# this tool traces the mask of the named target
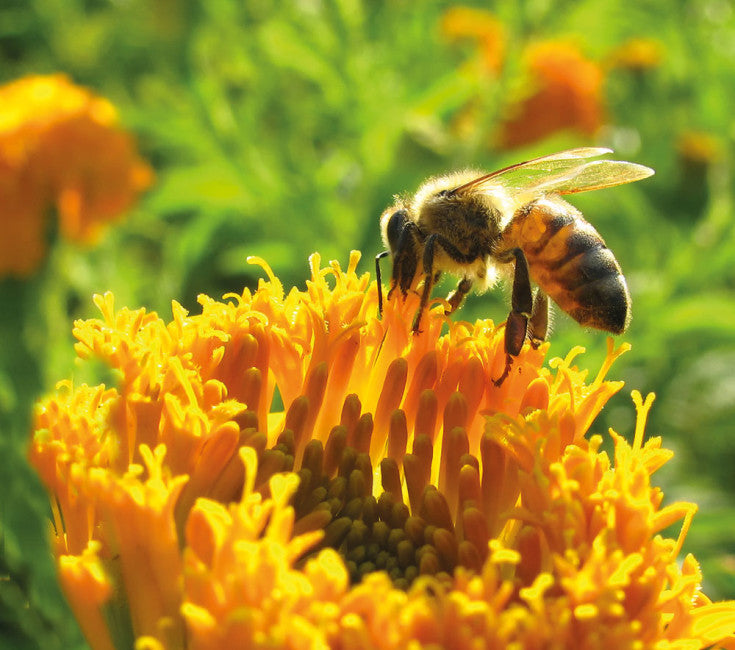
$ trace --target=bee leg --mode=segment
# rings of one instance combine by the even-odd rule
[[[432,234],[425,241],[423,256],[424,278],[424,283],[419,306],[415,315],[412,327],[413,334],[418,334],[421,332],[420,327],[420,322],[424,311],[426,310],[435,279],[433,267],[434,263],[434,248],[437,242],[438,235]]]
[[[531,287],[529,270],[527,261],[521,249],[517,248],[510,252],[515,256],[515,268],[512,292],[511,311],[506,322],[504,343],[506,355],[506,366],[501,376],[494,382],[496,386],[500,386],[509,374],[513,360],[520,352],[527,335],[529,318],[533,309],[533,297]]]
[[[473,281],[466,277],[459,282],[459,283],[455,290],[451,292],[447,298],[450,308],[444,312],[446,316],[454,312],[460,305],[471,289]]]
[[[382,315],[383,300],[382,279],[381,269],[380,264],[380,260],[389,255],[390,255],[390,251],[383,251],[375,257],[376,278],[377,282],[378,304],[378,317],[380,318]]]
[[[415,317],[412,329],[415,333],[419,333],[420,318],[427,305],[434,282],[438,279],[439,274],[433,275],[434,256],[435,247],[439,245],[450,259],[462,264],[470,264],[479,258],[479,254],[474,249],[465,254],[450,241],[438,233],[434,233],[426,238],[424,243],[423,262],[425,278],[419,309]],[[460,283],[453,295],[458,294],[455,299],[458,305],[464,294],[468,292],[471,287],[471,281],[465,280],[469,284]]]
[[[536,349],[546,338],[548,328],[549,310],[549,306],[548,297],[541,289],[537,289],[534,299],[529,326],[531,343]]]

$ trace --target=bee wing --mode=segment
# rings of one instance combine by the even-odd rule
[[[634,182],[650,176],[654,174],[654,170],[648,167],[634,163],[623,161],[611,161],[603,160],[586,162],[560,173],[540,178],[527,178],[520,181],[506,186],[517,191],[534,194],[547,193],[570,194],[596,190]]]
[[[499,185],[515,193],[534,195],[555,192],[561,194],[568,194],[594,190],[637,181],[653,174],[653,170],[642,165],[623,161],[584,161],[584,159],[611,153],[611,149],[590,147],[573,149],[564,151],[516,164],[474,179],[455,189],[454,193],[488,184]]]
[[[454,189],[452,193],[458,193],[479,186],[491,183],[513,188],[521,189],[526,185],[553,177],[566,175],[571,170],[580,167],[580,159],[596,157],[612,152],[609,148],[588,147],[567,150],[515,164],[493,172],[478,177]]]

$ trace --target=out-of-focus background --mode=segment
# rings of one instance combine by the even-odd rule
[[[346,263],[351,248],[363,251],[362,270],[372,271],[372,258],[382,248],[377,217],[396,193],[411,192],[429,175],[464,167],[488,170],[575,146],[610,146],[617,157],[655,167],[657,175],[640,183],[571,197],[618,256],[630,285],[635,315],[624,337],[634,348],[616,363],[609,375],[627,382],[592,429],[603,434],[609,426],[630,437],[635,417],[629,389],[657,392],[647,434],[660,435],[677,456],[657,476],[669,502],[691,499],[701,506],[685,546],[702,562],[709,597],[735,598],[735,244],[732,164],[735,94],[735,13],[727,0],[621,3],[616,0],[475,2],[344,0],[206,0],[4,0],[0,6],[0,82],[6,84],[30,75],[63,74],[101,99],[88,111],[95,115],[117,113],[107,121],[136,139],[85,140],[91,162],[78,161],[75,147],[90,134],[85,127],[46,143],[34,170],[50,170],[62,189],[46,204],[36,205],[38,178],[24,178],[26,192],[13,190],[13,160],[29,148],[23,129],[41,140],[66,99],[36,109],[17,84],[0,96],[0,357],[0,648],[85,648],[56,584],[47,542],[48,500],[24,459],[34,401],[61,379],[83,380],[74,369],[72,320],[96,316],[91,294],[112,289],[118,306],[145,307],[169,317],[172,298],[195,311],[199,292],[215,296],[254,285],[263,271],[246,263],[249,254],[265,257],[286,286],[304,284],[310,252]],[[578,362],[595,373],[606,353],[605,335],[583,329],[556,309],[551,354],[564,355],[576,344],[588,349]],[[101,195],[125,173],[128,193],[89,228],[78,188]],[[471,298],[458,317],[504,319],[508,312],[508,288]],[[109,162],[103,182],[94,175]]]

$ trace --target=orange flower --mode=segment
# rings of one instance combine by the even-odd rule
[[[490,12],[485,10],[466,7],[452,7],[443,15],[441,23],[441,30],[446,39],[455,40],[466,38],[476,40],[478,45],[483,67],[486,72],[497,74],[500,70],[504,60],[506,40],[504,25]]]
[[[602,91],[603,74],[600,66],[583,56],[576,46],[564,41],[547,41],[529,45],[524,54],[523,64],[528,76],[528,96],[518,103],[510,107],[508,117],[500,128],[498,145],[505,149],[520,147],[540,140],[559,131],[570,129],[588,136],[593,135],[602,124],[604,113]]]
[[[450,323],[441,306],[430,311],[422,335],[409,332],[418,296],[387,302],[382,321],[376,317],[376,285],[355,272],[359,255],[353,254],[346,272],[335,262],[324,270],[315,254],[307,290],[286,292],[262,260],[269,280],[221,302],[201,296],[202,314],[190,315],[175,303],[171,323],[143,310],[114,309],[113,296],[95,297],[103,318],[75,323],[78,355],[105,361],[118,374],[115,388],[63,385],[37,409],[31,459],[51,495],[61,582],[93,648],[217,649],[225,647],[324,648],[469,647],[705,647],[717,642],[735,642],[735,603],[712,604],[698,591],[702,579],[693,557],[676,562],[695,507],[691,504],[662,505],[663,494],[651,484],[650,475],[670,457],[658,438],[642,442],[649,402],[634,394],[639,414],[633,444],[614,434],[615,463],[600,449],[601,437],[584,438],[598,412],[622,384],[604,379],[618,352],[610,344],[607,362],[592,381],[572,363],[581,350],[543,366],[546,348],[525,347],[501,387],[493,384],[504,368],[503,329],[487,321]],[[677,539],[666,538],[661,531],[682,520]]]
[[[458,72],[458,76],[463,76],[475,81],[480,77],[488,77],[493,79],[499,76],[505,60],[506,48],[506,31],[504,26],[491,12],[481,9],[465,7],[452,7],[443,14],[440,26],[441,32],[445,39],[451,42],[460,41],[467,41],[476,46],[476,54],[464,64]],[[482,122],[480,113],[483,109],[477,97],[472,97],[459,111],[452,121],[452,130],[460,138],[471,138],[478,124]]]
[[[27,275],[37,268],[45,254],[46,210],[55,205],[59,219],[59,230],[64,237],[86,243],[93,242],[108,221],[114,220],[127,210],[141,191],[151,184],[152,170],[138,155],[131,137],[119,129],[116,111],[108,101],[74,85],[63,75],[27,77],[0,87],[0,222],[4,234],[0,251],[0,274]]]

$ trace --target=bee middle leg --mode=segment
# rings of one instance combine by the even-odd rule
[[[509,252],[515,259],[515,266],[510,313],[506,322],[504,344],[506,355],[506,364],[503,373],[497,380],[493,380],[496,386],[500,386],[507,377],[510,372],[513,360],[520,352],[527,335],[529,322],[533,312],[534,303],[530,280],[530,274],[527,260],[521,249],[517,248]]]
[[[424,283],[419,306],[415,314],[412,326],[412,330],[414,334],[420,334],[420,323],[423,313],[427,307],[430,295],[437,276],[435,274],[433,270],[434,254],[434,248],[436,240],[436,235],[431,235],[426,239],[423,256],[424,276]]]
[[[446,316],[454,312],[460,305],[471,289],[472,285],[472,280],[466,277],[465,276],[458,284],[455,290],[451,292],[447,298],[450,308],[444,312]]]

